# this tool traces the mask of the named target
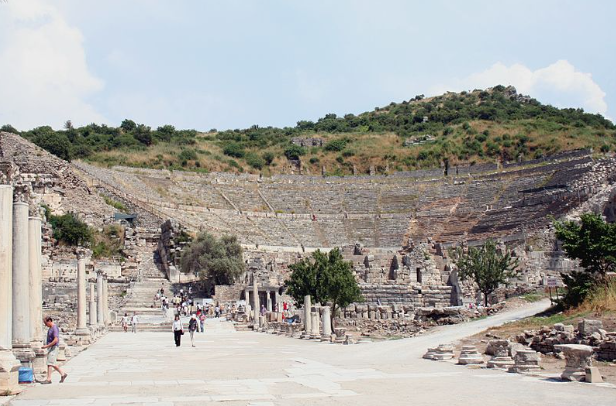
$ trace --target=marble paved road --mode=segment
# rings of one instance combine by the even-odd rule
[[[174,346],[171,333],[110,333],[67,363],[65,367],[70,376],[64,384],[57,384],[57,374],[53,385],[35,385],[11,401],[14,406],[37,405],[233,405],[431,405],[542,405],[616,405],[616,389],[608,385],[594,385],[578,383],[564,383],[549,377],[531,377],[484,369],[474,369],[449,363],[424,360],[420,357],[428,346],[459,339],[493,325],[533,313],[545,307],[545,302],[540,302],[523,309],[474,322],[440,329],[429,335],[410,339],[345,346],[306,341],[259,333],[234,331],[230,323],[209,319],[205,333],[197,335],[196,348],[191,347],[187,334],[180,349]]]

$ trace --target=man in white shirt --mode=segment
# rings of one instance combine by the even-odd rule
[[[138,317],[137,316],[135,311],[131,319],[132,332],[135,333],[136,333],[136,329],[138,321]]]

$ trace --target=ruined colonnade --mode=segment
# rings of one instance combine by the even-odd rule
[[[18,373],[20,368],[32,368],[35,373],[42,373],[46,371],[46,351],[41,348],[44,340],[43,321],[42,269],[41,265],[42,247],[42,221],[38,205],[31,204],[28,184],[7,185],[1,184],[0,189],[0,391],[18,392],[19,388],[18,383]],[[86,267],[85,250],[80,248],[76,251],[78,260],[77,279],[77,327],[76,334],[81,344],[91,343],[91,334],[98,334],[109,321],[107,301],[107,281],[99,285],[97,298],[104,313],[98,317],[92,284],[90,288],[90,328],[87,327]],[[94,320],[104,320],[93,324]]]

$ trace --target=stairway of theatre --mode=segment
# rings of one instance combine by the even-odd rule
[[[148,244],[140,248],[139,253],[141,260],[137,272],[137,280],[131,284],[127,292],[126,299],[118,315],[118,322],[124,314],[128,314],[129,318],[136,313],[138,317],[138,322],[137,326],[139,331],[170,331],[172,322],[166,318],[160,306],[160,301],[154,301],[156,292],[163,288],[166,296],[172,296],[172,284],[166,278],[164,274],[157,265],[157,259],[155,255],[155,244]],[[123,327],[119,324],[111,326],[110,331],[121,331]]]

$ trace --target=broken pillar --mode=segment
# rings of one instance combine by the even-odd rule
[[[321,341],[331,341],[331,336],[332,332],[331,327],[331,313],[330,306],[325,306],[323,307],[322,318],[322,330]]]

